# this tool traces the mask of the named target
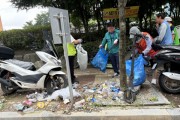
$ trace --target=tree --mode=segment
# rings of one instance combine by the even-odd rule
[[[44,25],[49,25],[50,23],[49,19],[49,15],[48,12],[43,12],[39,14],[38,13],[35,19],[35,25],[41,26]]]
[[[32,19],[31,21],[27,22],[26,23],[23,27],[25,29],[32,28],[34,25]]]
[[[27,21],[23,28],[25,29],[30,28],[36,26],[45,26],[50,24],[48,14],[47,12],[43,12],[41,13],[36,15],[35,20],[34,18],[35,23],[33,25],[33,20],[32,20],[28,22]]]
[[[119,38],[120,42],[119,46],[120,48],[119,55],[120,63],[119,61],[120,65],[120,74],[121,72],[120,78],[120,82],[121,88],[123,91],[126,90],[127,85],[126,74],[125,58],[125,49],[126,33],[126,29],[125,14],[125,9],[127,2],[127,0],[118,0],[119,18],[119,25],[121,33],[120,34],[120,40]]]

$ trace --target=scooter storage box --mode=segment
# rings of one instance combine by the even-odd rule
[[[14,50],[5,46],[0,46],[0,58],[1,60],[12,59],[14,58]]]

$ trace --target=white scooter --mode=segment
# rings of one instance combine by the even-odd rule
[[[1,73],[0,78],[1,88],[5,95],[6,94],[10,94],[16,91],[16,90],[24,88],[29,89],[46,89],[47,92],[53,92],[54,90],[63,88],[67,86],[68,85],[67,78],[64,72],[61,71],[61,62],[62,61],[58,60],[57,54],[52,43],[46,40],[46,43],[49,50],[52,55],[42,51],[37,51],[36,53],[41,60],[44,64],[42,67],[37,70],[34,71],[29,68],[32,68],[33,64],[25,64],[23,68],[23,65],[19,65],[20,64],[26,63],[24,62],[20,62],[22,61],[16,62],[16,60],[8,60],[0,61],[0,65]]]

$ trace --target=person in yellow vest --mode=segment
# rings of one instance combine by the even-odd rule
[[[67,46],[68,51],[69,63],[71,76],[72,84],[77,83],[75,82],[79,83],[79,81],[77,81],[75,76],[74,73],[74,59],[76,55],[77,52],[76,51],[75,44],[80,44],[82,41],[82,39],[77,39],[76,41],[72,35],[70,36],[71,38],[71,43],[68,43]]]

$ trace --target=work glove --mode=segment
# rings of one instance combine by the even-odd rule
[[[81,39],[77,39],[79,44],[82,43],[83,40]]]
[[[114,45],[118,44],[118,39],[117,39],[115,40],[114,41]]]
[[[99,48],[102,48],[102,45],[99,45]]]

